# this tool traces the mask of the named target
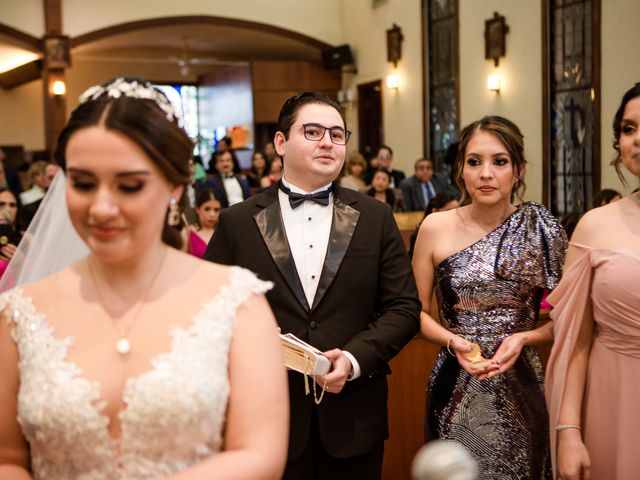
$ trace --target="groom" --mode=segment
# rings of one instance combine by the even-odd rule
[[[204,257],[219,263],[240,265],[258,273],[261,278],[275,282],[267,297],[283,333],[290,332],[323,351],[333,365],[327,376],[316,378],[317,397],[326,384],[326,394],[317,406],[312,392],[305,396],[304,375],[289,371],[289,385],[291,416],[289,457],[284,479],[342,478],[380,479],[384,441],[387,437],[387,363],[418,331],[420,306],[408,256],[391,211],[386,204],[351,190],[341,188],[335,181],[343,167],[349,135],[339,107],[332,99],[315,93],[305,92],[289,98],[281,109],[274,141],[277,152],[285,160],[283,181],[268,190],[222,212],[219,224]]]

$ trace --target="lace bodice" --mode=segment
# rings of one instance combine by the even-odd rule
[[[237,307],[245,302],[252,293],[264,293],[271,285],[258,279],[249,271],[234,266],[229,280],[212,299],[203,305],[188,328],[173,329],[170,351],[153,358],[149,372],[127,379],[123,394],[126,408],[119,413],[122,434],[118,440],[112,438],[108,432],[109,418],[102,412],[106,404],[101,398],[101,384],[84,378],[78,366],[66,360],[72,338],[56,339],[52,327],[45,317],[19,289],[11,290],[0,297],[0,309],[5,309],[5,317],[14,327],[11,334],[19,350],[20,387],[18,397],[18,421],[29,444],[34,479],[64,479],[90,480],[115,479],[159,479],[180,471],[216,453],[222,446],[225,415],[229,393],[228,356]]]

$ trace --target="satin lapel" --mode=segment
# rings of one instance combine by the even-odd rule
[[[310,309],[291,253],[280,211],[279,202],[275,200],[253,216],[265,243],[273,259],[296,298],[308,313]]]
[[[321,301],[335,278],[344,257],[348,248],[360,215],[360,212],[345,203],[338,196],[334,203],[332,224],[326,256],[321,276],[313,303],[312,309],[316,308]]]

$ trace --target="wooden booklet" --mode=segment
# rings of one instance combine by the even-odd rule
[[[321,351],[301,340],[291,333],[286,334],[279,334],[282,345],[285,365],[290,369],[312,376],[320,375],[324,375],[329,372],[331,365],[330,360],[323,355]]]

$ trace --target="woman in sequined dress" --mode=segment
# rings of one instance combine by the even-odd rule
[[[640,411],[637,406],[640,395],[640,268],[640,193],[636,192],[620,200],[589,211],[579,221],[570,242],[564,276],[558,287],[548,299],[555,307],[551,314],[556,338],[549,360],[546,385],[549,407],[554,473],[563,480],[596,479],[634,480],[640,478]],[[626,92],[614,117],[613,127],[616,156],[614,164],[623,182],[620,166],[624,166],[636,181],[640,178],[640,82]]]
[[[438,356],[429,382],[425,432],[427,440],[446,439],[458,441],[468,449],[477,461],[481,479],[547,479],[551,476],[547,419],[543,390],[543,371],[535,346],[552,341],[552,328],[550,323],[537,328],[540,299],[544,290],[554,288],[559,279],[566,248],[566,236],[560,225],[543,206],[533,202],[514,204],[515,197],[520,200],[526,164],[522,134],[516,125],[503,117],[492,116],[476,121],[463,130],[456,164],[458,185],[463,193],[463,207],[430,215],[420,227],[413,259],[414,271],[422,303],[421,331],[428,340],[443,347]],[[470,362],[471,342],[478,344],[485,361],[483,365]],[[434,288],[440,313],[440,324],[429,314]]]

